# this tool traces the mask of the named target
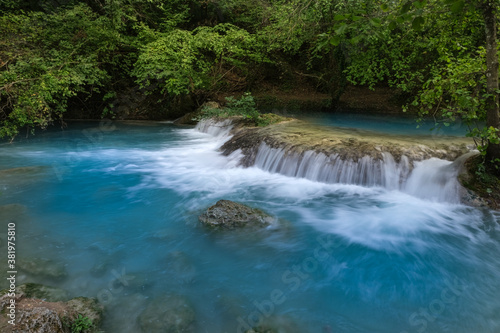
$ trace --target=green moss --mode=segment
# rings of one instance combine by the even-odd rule
[[[258,127],[263,127],[278,123],[289,120],[292,118],[288,118],[271,113],[265,113],[267,114],[262,114],[258,117],[256,122]]]

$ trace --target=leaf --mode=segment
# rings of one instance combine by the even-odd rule
[[[400,11],[401,14],[405,14],[410,10],[411,6],[411,2],[407,2],[407,3],[403,5]]]
[[[425,22],[425,19],[421,16],[416,16],[412,22],[412,27],[413,29],[418,31],[422,30],[422,27]]]
[[[465,1],[463,0],[457,0],[451,5],[450,9],[452,12],[456,14],[461,12],[463,9],[465,5]]]
[[[344,21],[348,18],[345,16],[340,14],[336,14],[334,17],[334,20],[337,21]]]
[[[381,25],[381,20],[378,18],[374,18],[370,20],[370,23],[375,27],[380,27]]]
[[[330,43],[335,46],[338,46],[340,44],[341,40],[340,36],[336,35],[334,36],[330,39]]]
[[[339,26],[339,27],[335,29],[336,34],[340,35],[344,33],[346,30],[348,26],[348,25],[344,23]]]

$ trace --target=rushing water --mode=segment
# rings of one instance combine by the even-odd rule
[[[29,260],[36,258],[49,259],[65,268],[69,276],[60,279],[19,272],[18,282],[39,282],[67,289],[74,296],[97,297],[106,307],[104,330],[108,332],[139,332],[138,315],[156,298],[172,293],[188,297],[196,314],[196,332],[239,332],[261,320],[280,322],[287,332],[396,332],[500,332],[500,251],[499,216],[494,212],[466,207],[436,199],[422,199],[421,195],[397,188],[324,183],[267,172],[255,167],[237,168],[238,154],[223,158],[217,151],[223,139],[197,130],[159,123],[129,124],[71,124],[68,130],[47,132],[30,139],[0,146],[0,169],[30,166],[46,166],[22,170],[0,178],[0,205],[19,204],[23,206],[3,206],[1,237],[4,254],[7,221],[16,221],[18,237],[18,258]],[[211,232],[199,225],[196,216],[219,199],[235,200],[264,210],[280,219],[281,227],[257,232]],[[418,191],[418,183],[410,187]]]

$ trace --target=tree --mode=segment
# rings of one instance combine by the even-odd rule
[[[487,165],[500,172],[499,111],[498,63],[496,29],[496,13],[500,6],[498,1],[433,0],[405,1],[396,2],[377,2],[378,8],[360,5],[358,14],[342,14],[337,17],[330,33],[330,42],[335,45],[343,43],[349,46],[347,56],[349,63],[346,72],[351,82],[365,84],[372,86],[382,82],[396,88],[402,93],[408,96],[415,96],[410,106],[418,109],[421,116],[433,116],[438,121],[446,125],[458,119],[463,120],[471,126],[470,135],[479,139],[478,146],[484,157]],[[368,34],[355,32],[366,30],[370,25],[374,31]]]
[[[0,73],[0,119],[2,123],[0,137],[14,138],[25,127],[30,133],[35,127],[45,128],[57,120],[61,120],[66,109],[69,99],[80,94],[98,93],[110,77],[106,66],[113,62],[114,51],[120,41],[119,37],[115,32],[108,29],[108,20],[93,13],[87,6],[80,5],[67,10],[62,10],[50,15],[33,12],[27,14],[7,15],[0,17],[0,33],[6,37],[0,44],[0,57],[2,61]]]
[[[490,0],[484,0],[480,3],[485,23],[486,47],[486,73],[487,81],[486,90],[488,95],[486,101],[486,127],[491,133],[488,139],[488,145],[486,149],[486,160],[497,167],[497,171],[500,175],[500,152],[499,131],[500,127],[499,104],[499,66],[497,50],[497,36],[496,13],[498,9],[498,3]]]

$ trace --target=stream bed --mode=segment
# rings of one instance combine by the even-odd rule
[[[284,332],[339,333],[408,333],[415,332],[492,333],[500,331],[500,215],[487,209],[477,209],[453,203],[422,199],[403,191],[374,186],[370,187],[347,184],[330,184],[266,172],[256,167],[238,168],[238,153],[225,157],[216,152],[225,138],[166,123],[74,123],[63,131],[49,131],[10,144],[0,143],[0,169],[22,168],[0,174],[0,239],[2,252],[6,253],[7,223],[16,223],[18,260],[42,264],[64,273],[59,275],[44,271],[20,270],[17,283],[36,282],[67,289],[72,296],[96,297],[105,307],[104,332],[154,332],[151,328],[141,327],[140,314],[164,295],[182,295],[194,313],[193,333],[244,332],[254,326],[265,323],[282,327]],[[202,227],[196,217],[221,198],[260,208],[279,219],[280,226],[259,231],[216,232]],[[5,255],[0,269],[7,272]],[[8,286],[4,278],[0,287]]]

